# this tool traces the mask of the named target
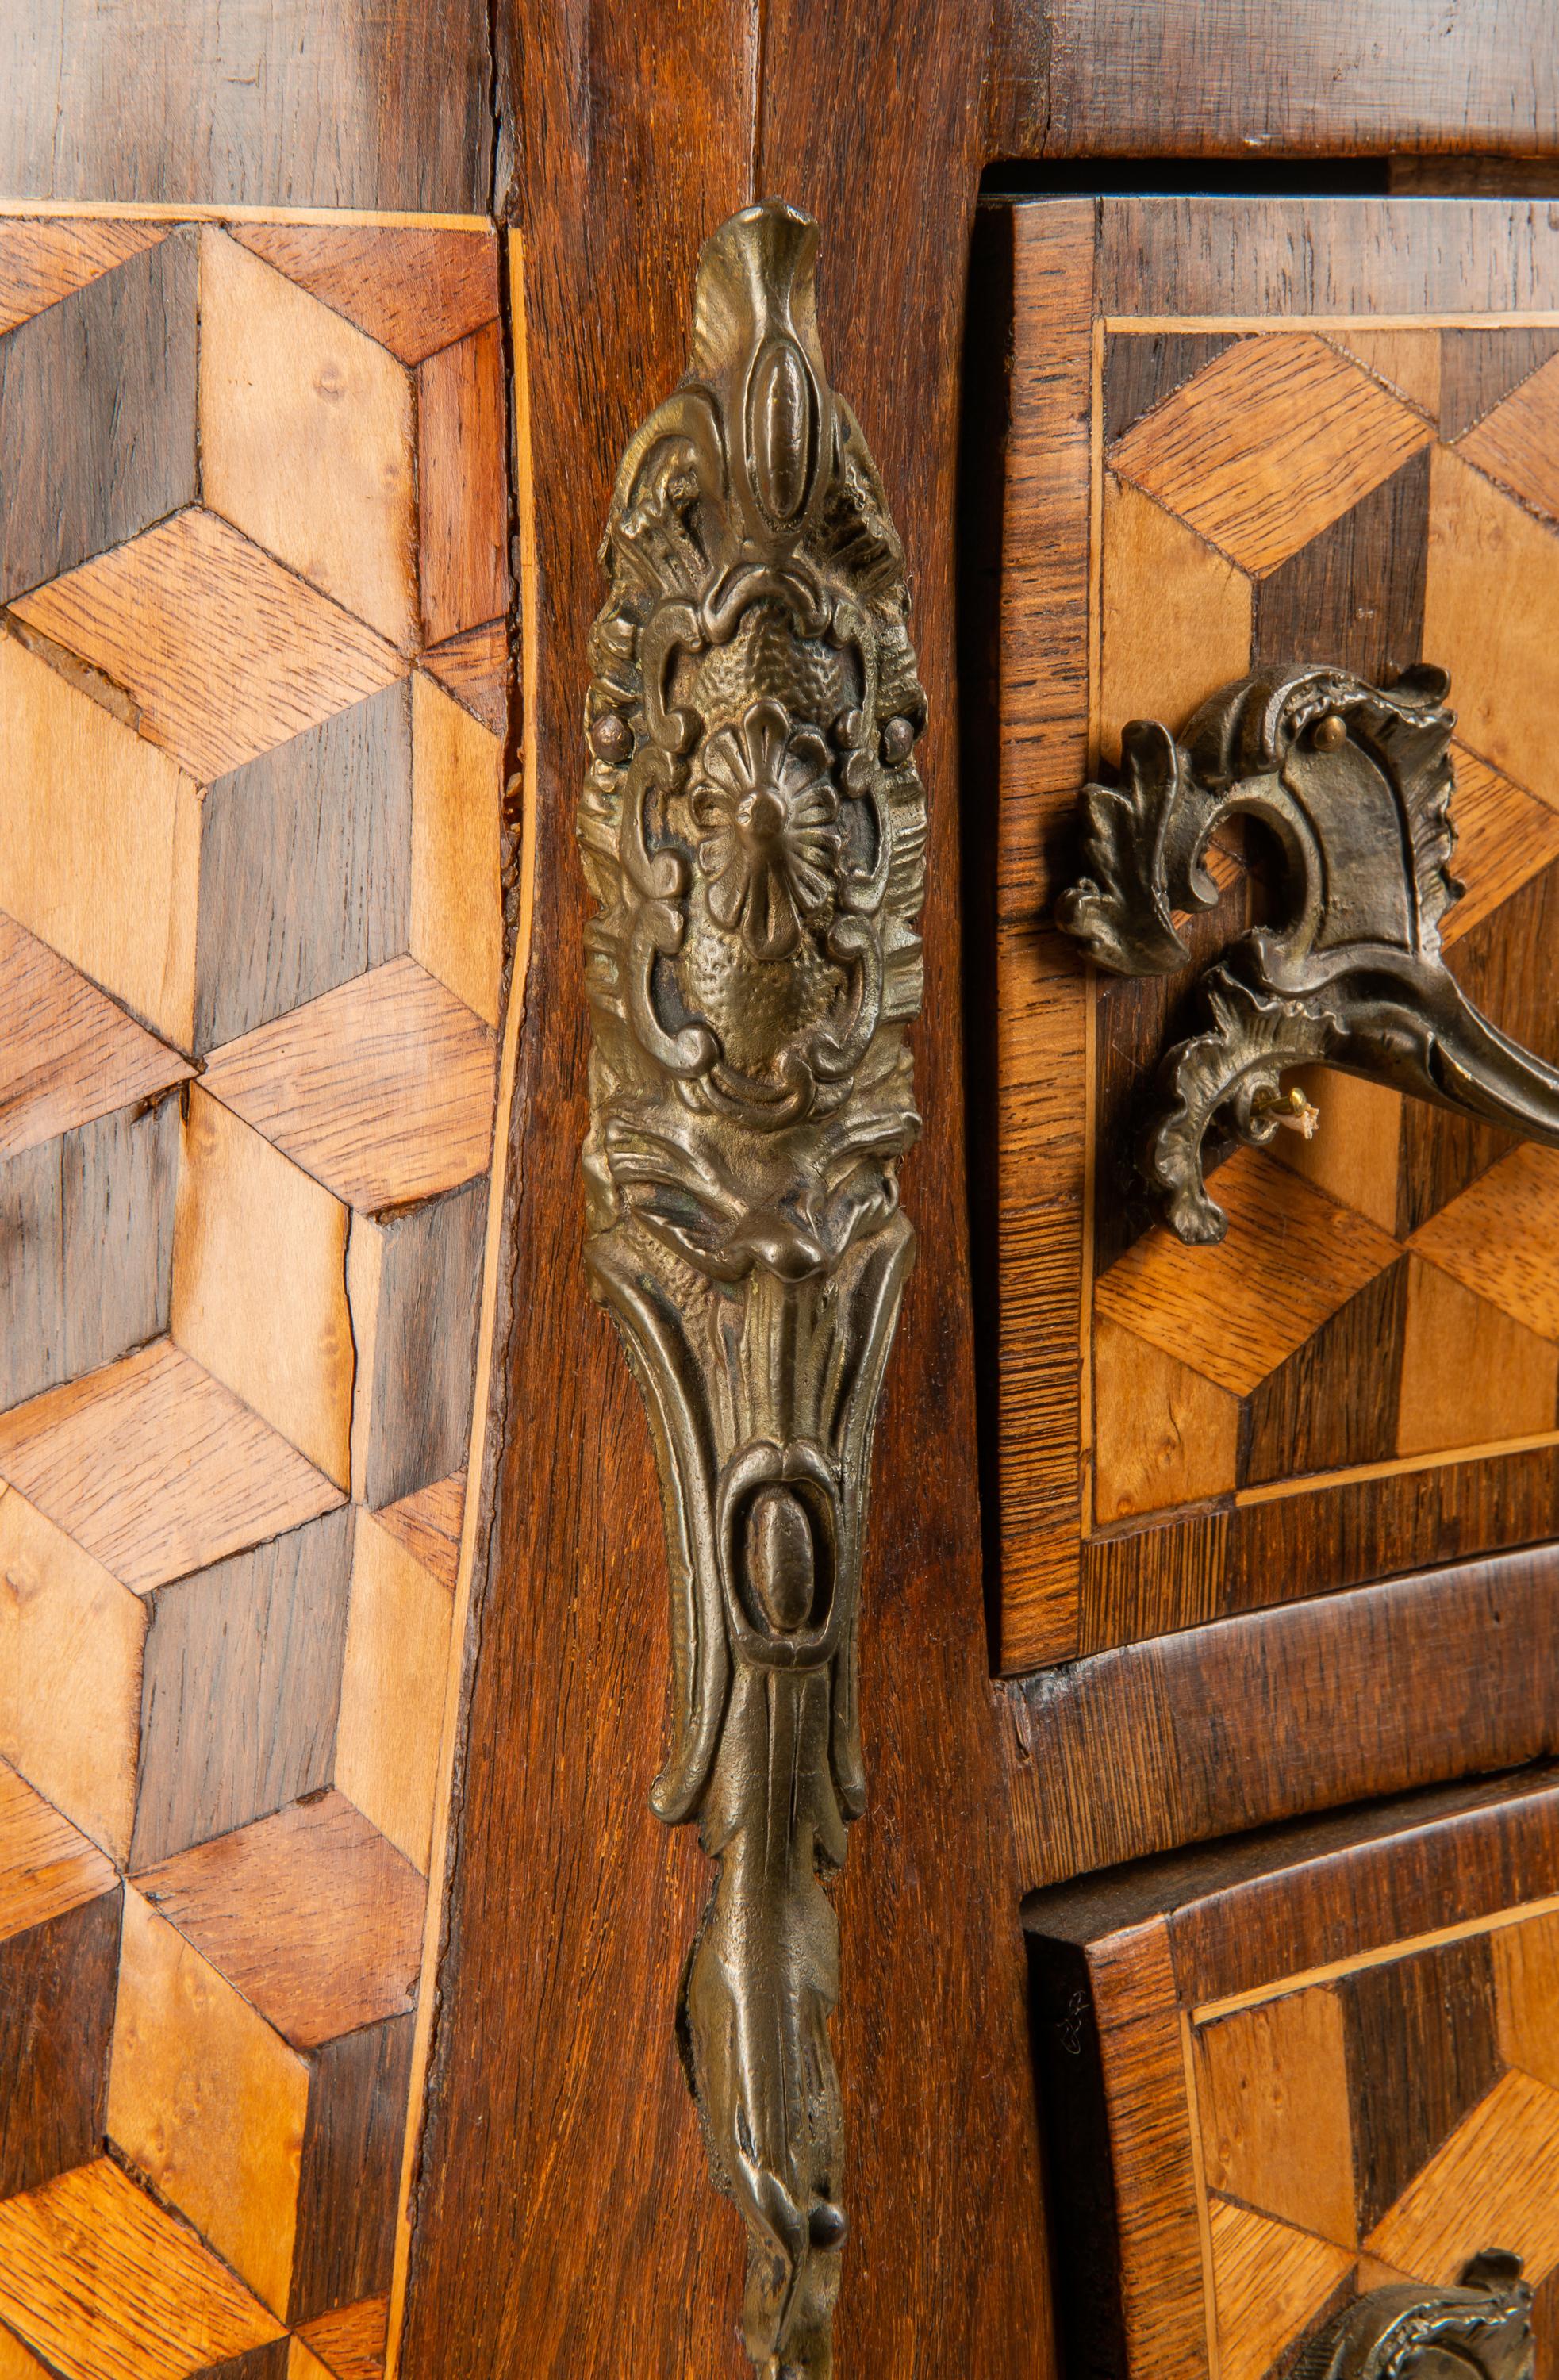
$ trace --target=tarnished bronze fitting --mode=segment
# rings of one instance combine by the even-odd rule
[[[873,1419],[914,1242],[898,1205],[898,1162],[918,1134],[905,1029],[920,1006],[925,799],[912,754],[926,711],[908,637],[902,552],[861,431],[823,373],[812,290],[817,226],[791,207],[767,202],[732,217],[701,253],[688,377],[639,431],[622,460],[602,549],[611,590],[592,630],[579,842],[599,909],[588,929],[587,974],[595,1028],[587,1176],[589,1266],[644,1390],[660,1463],[672,1592],[674,1744],[651,1800],[667,1822],[696,1821],[719,1873],[686,1970],[677,2029],[716,2183],[737,2202],[749,2230],[746,2345],[764,2374],[826,2380],[846,2223],[842,2105],[828,2029],[840,1987],[837,1927],[827,1888],[865,1798],[856,1683],[856,1626]]]

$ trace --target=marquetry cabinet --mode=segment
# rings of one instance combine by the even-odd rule
[[[996,788],[982,886],[993,930],[980,955],[989,1099],[977,1136],[998,1615],[1051,2172],[1062,2332],[1071,2370],[1251,2380],[1290,2372],[1347,2305],[1384,2288],[1451,2286],[1490,2247],[1523,2258],[1544,2369],[1552,2368],[1559,2136],[1552,1775],[1515,1765],[1553,1750],[1559,1471],[1559,1148],[1407,1092],[1359,1040],[1353,1072],[1291,1064],[1284,1079],[1314,1133],[1209,1134],[1207,1185],[1227,1233],[1200,1245],[1161,1198],[1197,1077],[1234,1034],[1238,973],[1207,971],[1282,934],[1316,849],[1334,949],[1403,885],[1455,983],[1540,1062],[1559,1054],[1552,907],[1559,889],[1559,820],[1548,750],[1559,601],[1559,241],[1547,208],[1480,200],[1264,200],[1206,196],[988,202],[978,230],[974,578],[989,674],[981,733]],[[1268,711],[1207,763],[1245,788],[1205,851],[1205,885],[1178,907],[1161,973],[1090,967],[1069,887],[1110,860],[1097,821],[1143,817],[1163,721],[1182,799],[1198,714],[1248,679]],[[1414,689],[1425,663],[1450,681],[1403,701],[1439,705],[1449,771],[1405,822],[1361,868],[1347,837],[1389,761],[1394,720],[1352,688]],[[1270,741],[1303,669],[1327,672],[1335,724]],[[1356,736],[1362,761],[1330,811],[1326,753]],[[1292,799],[1296,842],[1262,831]],[[1483,1768],[1515,1769],[1507,1782],[1445,1784]]]
[[[655,11],[545,0],[8,0],[0,10],[0,2380],[1559,2380],[1559,29],[1545,0],[664,0]]]

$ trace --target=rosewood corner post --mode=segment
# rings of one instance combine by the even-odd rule
[[[591,1283],[616,1320],[649,1409],[662,1483],[671,1586],[675,1741],[651,1798],[668,1824],[696,1820],[719,1872],[684,1973],[677,2033],[716,2184],[736,2201],[749,2230],[746,2345],[765,2374],[827,2375],[845,2236],[841,2095],[827,2028],[839,1992],[837,1925],[826,1888],[866,1798],[857,1698],[856,1622],[873,1420],[914,1242],[898,1205],[897,1164],[919,1133],[904,1030],[920,1005],[925,800],[912,755],[926,710],[908,636],[903,554],[860,428],[826,380],[812,286],[818,227],[790,206],[767,201],[734,215],[702,249],[688,376],[627,445],[601,549],[611,589],[592,630],[580,842],[598,910],[587,930],[587,979],[595,1031],[586,1172]]]

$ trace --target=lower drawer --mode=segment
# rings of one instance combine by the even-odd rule
[[[1381,2288],[1454,2285],[1484,2251],[1516,2255],[1532,2289],[1538,2380],[1559,2374],[1559,1766],[1285,1828],[1031,1896],[1026,1906],[1067,2371],[1152,2380],[1279,2380],[1354,2301]]]

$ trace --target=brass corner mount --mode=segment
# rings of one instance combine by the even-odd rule
[[[1449,870],[1455,844],[1447,676],[1418,666],[1382,689],[1338,667],[1305,665],[1253,674],[1204,702],[1177,740],[1159,722],[1136,720],[1124,730],[1120,784],[1086,786],[1082,797],[1086,875],[1059,899],[1056,920],[1101,965],[1124,975],[1173,974],[1190,963],[1175,917],[1213,907],[1219,893],[1204,864],[1212,835],[1230,817],[1250,815],[1273,833],[1286,867],[1288,918],[1244,933],[1200,979],[1205,1027],[1165,1054],[1139,1161],[1170,1226],[1187,1243],[1216,1243],[1227,1227],[1204,1182],[1204,1144],[1215,1121],[1235,1141],[1265,1144],[1288,1118],[1279,1079],[1285,1068],[1320,1061],[1547,1145],[1559,1145],[1559,1073],[1505,1037],[1468,1002],[1443,962],[1439,924],[1463,890]]]
[[[664,1500],[674,1655],[674,1744],[651,1800],[667,1823],[695,1821],[719,1872],[685,1972],[677,2030],[716,2184],[736,2201],[749,2231],[746,2346],[770,2380],[825,2380],[846,2231],[841,2095],[827,2027],[839,1991],[837,1924],[823,1880],[844,1864],[846,1825],[865,1804],[856,1678],[856,1623],[873,1421],[914,1241],[898,1204],[898,1162],[918,1134],[905,1029],[920,1006],[925,797],[913,756],[926,711],[909,638],[902,552],[860,428],[824,374],[812,285],[818,227],[796,209],[769,201],[731,217],[701,251],[688,378],[638,431],[621,461],[601,552],[610,590],[592,629],[579,841],[597,910],[587,929],[586,973],[594,1026],[586,1171],[588,1257],[594,1290],[616,1320],[650,1412]]]

